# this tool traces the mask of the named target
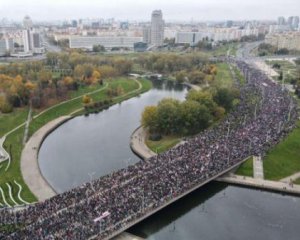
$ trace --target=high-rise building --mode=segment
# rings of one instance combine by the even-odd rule
[[[29,16],[25,16],[23,20],[23,26],[25,29],[29,29],[33,27],[33,23],[30,17]]]
[[[149,44],[151,43],[151,27],[149,26],[145,26],[143,29],[143,42]]]
[[[26,30],[23,30],[22,34],[24,35],[22,35],[24,50],[24,52],[30,52],[32,49],[31,38],[31,34],[29,29],[24,29]]]
[[[35,48],[40,48],[42,47],[41,38],[39,33],[32,33],[32,47]]]
[[[150,41],[152,45],[159,46],[163,45],[164,35],[164,22],[161,10],[155,10],[152,12],[151,23],[151,36]]]
[[[285,18],[281,16],[279,17],[278,18],[278,25],[285,25]]]
[[[294,16],[292,23],[292,28],[295,30],[297,30],[299,26],[299,16]]]

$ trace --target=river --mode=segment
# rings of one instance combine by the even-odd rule
[[[299,239],[300,231],[298,227],[300,216],[300,198],[257,190],[217,183],[210,183],[147,219],[134,227],[130,231],[147,239],[156,240],[194,240],[203,239],[207,240],[222,239],[255,239],[260,240]],[[86,182],[141,160],[131,152],[129,144],[131,134],[140,124],[140,116],[145,106],[157,104],[163,97],[172,97],[183,101],[187,92],[186,88],[181,86],[156,82],[152,90],[137,97],[125,101],[99,113],[87,116],[80,116],[70,120],[51,133],[44,141],[39,152],[39,161],[41,172],[56,191],[60,193]]]

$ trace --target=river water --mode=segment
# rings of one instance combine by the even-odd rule
[[[134,233],[147,239],[160,240],[188,240],[209,239],[213,240],[226,239],[254,239],[263,240],[268,239],[275,240],[283,239],[300,240],[299,222],[300,218],[300,198],[274,193],[217,183],[210,183],[147,219],[129,230]],[[139,96],[123,102],[99,113],[87,116],[79,116],[65,123],[50,134],[43,143],[39,152],[39,162],[41,171],[44,176],[57,192],[62,192],[72,188],[92,179],[105,175],[114,170],[120,169],[141,160],[133,154],[129,146],[130,137],[132,133],[140,124],[140,116],[145,106],[157,104],[163,97],[171,97],[183,100],[187,92],[186,88],[177,85],[155,82],[152,90]]]

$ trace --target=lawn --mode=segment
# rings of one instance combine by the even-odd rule
[[[164,152],[168,150],[177,144],[181,141],[181,138],[178,136],[163,136],[163,138],[161,140],[157,141],[146,140],[146,144],[152,151],[156,153],[160,153]]]
[[[13,129],[17,126],[21,124],[25,121],[26,121],[28,113],[28,108],[16,108],[12,113],[6,114],[1,114],[0,112],[0,137],[1,137],[6,133]]]
[[[220,87],[229,88],[232,86],[233,82],[232,76],[230,71],[229,66],[227,63],[217,63],[217,70],[216,81],[216,85]]]
[[[30,202],[36,201],[36,199],[24,182],[21,174],[20,165],[20,161],[21,153],[23,148],[22,143],[24,132],[24,127],[23,127],[9,134],[4,144],[5,149],[11,154],[12,159],[11,164],[7,172],[4,172],[8,162],[0,164],[0,187],[4,190],[7,201],[10,205],[15,205],[9,197],[7,183],[9,183],[12,187],[13,196],[17,203],[21,203],[16,196],[18,192],[18,187],[14,182],[15,179],[23,188],[21,195],[24,200]],[[29,136],[30,136],[45,124],[60,116],[67,115],[83,107],[81,96],[80,98],[72,100],[57,106],[52,107],[50,109],[31,121],[29,129]],[[114,99],[114,103],[120,102],[126,99],[151,89],[152,85],[150,81],[144,80],[139,80],[143,88],[139,89],[139,85],[135,80],[124,78],[119,78],[108,82],[108,87],[113,86],[120,86],[124,89],[124,94]],[[103,90],[89,95],[96,101],[103,100],[108,98],[106,85],[102,86]],[[4,203],[4,202],[0,193],[0,203]],[[99,89],[90,88],[91,92]],[[84,92],[82,91],[76,95],[79,96]],[[17,123],[22,123],[22,120]],[[7,126],[6,121],[4,126]]]
[[[264,167],[264,174],[266,179],[275,180],[279,180],[289,176],[300,171],[300,121],[299,121],[296,128],[280,143],[271,150],[264,159],[263,163]]]
[[[265,62],[272,67],[275,64],[279,64],[281,67],[278,69],[274,68],[275,71],[279,73],[282,71],[284,75],[284,76],[288,82],[289,77],[294,78],[297,76],[297,66],[292,63],[288,61],[282,60],[270,60]],[[288,73],[289,70],[289,75]]]
[[[253,177],[253,157],[250,157],[250,158],[240,165],[240,166],[235,173],[235,174],[244,176]]]
[[[224,45],[223,45],[215,48],[213,51],[207,52],[208,53],[212,56],[226,56],[229,49],[229,55],[237,56],[236,55],[236,53],[239,43],[229,43]]]

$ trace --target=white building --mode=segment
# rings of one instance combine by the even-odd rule
[[[248,26],[248,27],[244,29],[232,28],[205,28],[203,29],[198,32],[177,32],[175,40],[176,43],[181,44],[189,43],[191,45],[197,44],[200,41],[206,38],[215,42],[226,41],[239,40],[244,36],[254,35],[258,37],[259,31],[257,28],[252,28]]]
[[[78,48],[87,49],[91,50],[95,45],[101,45],[108,49],[114,48],[115,47],[122,48],[126,48],[133,49],[134,47],[134,43],[138,42],[142,42],[143,38],[141,37],[92,37],[74,36],[70,36],[69,40],[69,44],[70,48]]]
[[[12,53],[14,48],[14,43],[12,38],[3,38],[5,39],[0,39],[0,56],[5,56],[9,53]]]
[[[29,29],[25,29],[27,30],[23,30],[22,33],[23,38],[22,38],[23,40],[24,52],[30,52],[32,49],[31,38],[31,34]]]
[[[155,10],[152,12],[151,21],[151,38],[150,43],[156,46],[160,46],[163,45],[164,37],[164,22],[161,10]]]

